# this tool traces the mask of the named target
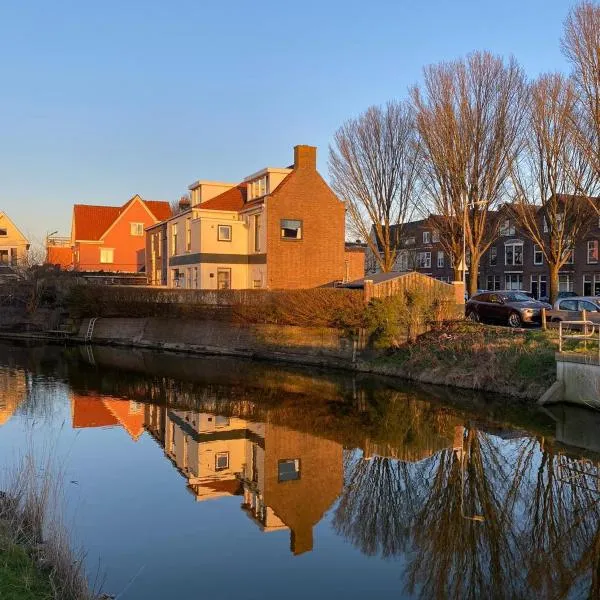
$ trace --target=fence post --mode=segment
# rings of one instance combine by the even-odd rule
[[[372,280],[366,279],[364,281],[364,298],[365,304],[368,304],[373,297],[374,293],[374,284]]]
[[[546,308],[542,308],[541,313],[541,321],[542,329],[545,330],[547,329],[547,321]]]

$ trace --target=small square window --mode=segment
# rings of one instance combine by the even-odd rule
[[[0,228],[0,236],[2,237],[6,237],[7,235],[7,229],[5,228]]]
[[[136,223],[132,222],[131,224],[130,222],[130,234],[133,236],[143,236],[144,234],[144,224],[142,223]]]
[[[300,459],[286,459],[278,461],[278,481],[281,482],[291,481],[300,479]]]
[[[215,470],[220,471],[225,470],[229,468],[229,452],[219,452],[221,453],[216,453],[215,458]]]
[[[104,248],[103,247],[100,251],[100,263],[107,264],[113,263],[114,261],[114,249]]]
[[[218,225],[218,241],[226,241],[230,242],[232,239],[232,229],[231,225]]]
[[[293,220],[283,219],[280,224],[281,226],[281,238],[288,240],[298,240],[302,239],[302,220]]]

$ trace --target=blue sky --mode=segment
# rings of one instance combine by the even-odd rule
[[[197,179],[236,181],[266,165],[285,166],[292,162],[292,145],[303,143],[319,146],[319,169],[327,177],[327,148],[338,125],[372,105],[405,96],[408,87],[419,80],[424,65],[457,57],[481,48],[506,56],[514,54],[531,78],[544,71],[568,69],[558,47],[564,18],[573,2],[566,0],[398,0],[382,1],[328,0],[295,2],[179,0],[17,1],[6,0],[0,4],[0,205],[35,242],[54,229],[69,235],[73,203],[122,204],[137,192],[147,199],[175,200]]]

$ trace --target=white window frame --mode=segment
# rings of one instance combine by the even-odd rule
[[[523,267],[523,262],[524,246],[523,242],[512,242],[510,243],[506,243],[504,247],[505,251],[505,266],[519,267]],[[516,255],[515,248],[520,246],[521,250],[520,257],[521,255],[521,262],[516,262],[515,259]],[[512,247],[512,262],[508,262],[507,248]]]
[[[426,244],[430,244],[431,242],[431,233],[428,231],[423,231],[423,243]]]
[[[571,292],[574,291],[574,278],[572,273],[559,273],[559,291],[567,291]],[[562,285],[564,281],[567,285]]]
[[[219,224],[217,227],[217,240],[224,242],[232,242],[232,225],[226,224]],[[225,231],[229,232],[225,235],[221,232],[225,232]]]
[[[425,251],[417,253],[417,267],[421,269],[431,269],[431,251]]]
[[[599,241],[597,240],[589,240],[587,243],[587,264],[598,264],[599,245]],[[590,260],[590,255],[591,257],[590,251],[595,245],[595,251],[596,259],[594,260]]]
[[[172,223],[171,226],[171,255],[173,256],[177,254],[178,229],[177,225],[179,225],[176,223]]]
[[[438,243],[440,240],[440,236],[439,231],[434,229],[432,232],[432,238],[431,238],[433,243]]]
[[[114,248],[100,248],[100,264],[114,264]],[[110,252],[110,260],[108,260],[104,257],[106,252]]]
[[[544,263],[542,250],[540,246],[534,243],[533,248],[533,264],[537,266],[543,265]],[[539,256],[539,261],[535,259]]]
[[[437,267],[440,268],[444,268],[445,266],[445,253],[442,251],[438,251],[437,256]]]
[[[489,252],[489,256],[488,261],[490,266],[495,266],[497,265],[498,255],[498,250],[496,246],[491,246]]]
[[[131,236],[140,237],[144,235],[144,223],[140,222],[130,222],[130,234]]]

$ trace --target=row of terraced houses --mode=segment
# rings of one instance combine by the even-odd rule
[[[78,271],[120,273],[145,272],[149,285],[198,289],[245,289],[249,288],[282,289],[324,286],[361,278],[364,273],[364,245],[345,243],[345,207],[316,170],[316,147],[300,145],[295,147],[293,164],[284,168],[266,167],[240,181],[229,183],[201,180],[189,186],[190,198],[173,214],[168,202],[143,200],[138,194],[121,207],[74,205],[71,237],[62,238],[52,237],[47,240],[47,263]]]

